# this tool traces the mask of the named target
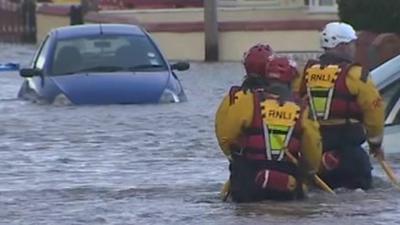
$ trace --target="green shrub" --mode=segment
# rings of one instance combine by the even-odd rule
[[[339,7],[339,16],[341,21],[351,24],[356,30],[364,30],[371,31],[379,33],[391,32],[400,33],[400,0],[337,0]]]

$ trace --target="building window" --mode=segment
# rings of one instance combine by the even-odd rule
[[[337,5],[336,0],[309,0],[308,3],[309,8],[311,12],[337,12]]]
[[[319,2],[321,3],[318,3],[322,6],[333,6],[335,4],[334,0],[320,0]]]

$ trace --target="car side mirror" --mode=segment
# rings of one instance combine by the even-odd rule
[[[184,71],[189,69],[190,68],[190,64],[187,62],[178,62],[176,63],[171,65],[171,69],[173,70]]]
[[[31,77],[38,76],[42,75],[42,71],[40,69],[24,68],[25,69],[21,69],[19,74],[20,74],[21,77],[27,78]]]

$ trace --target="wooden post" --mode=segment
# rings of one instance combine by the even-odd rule
[[[70,25],[77,25],[84,24],[83,15],[82,7],[80,6],[71,5],[70,8],[69,17],[70,15]]]
[[[23,27],[22,31],[21,40],[22,42],[31,43],[36,43],[36,0],[23,0],[22,2],[21,0],[21,6],[20,13],[21,21],[17,25]]]
[[[218,38],[219,40],[218,32],[217,7],[217,0],[204,0],[204,16],[205,38],[205,61],[212,62],[218,61],[219,59],[219,49]]]
[[[83,16],[90,11],[95,11],[96,13],[99,9],[99,0],[80,0],[81,8]]]

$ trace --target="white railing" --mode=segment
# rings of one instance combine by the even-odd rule
[[[337,5],[336,0],[308,0],[308,6],[304,0],[290,0],[292,1],[284,0],[217,0],[220,7],[261,7],[280,8],[303,7],[308,7],[311,12],[319,12],[323,13],[328,12],[337,12]]]
[[[277,7],[281,6],[281,0],[218,0],[218,2],[219,6],[226,7],[235,7],[233,6],[247,7],[245,6],[252,7],[258,6],[265,7]]]
[[[337,12],[338,8],[338,6],[336,2],[336,0],[309,0],[309,10],[312,12]]]
[[[21,4],[20,4],[6,0],[0,0],[0,9],[1,9],[9,11],[15,12],[19,9]]]

